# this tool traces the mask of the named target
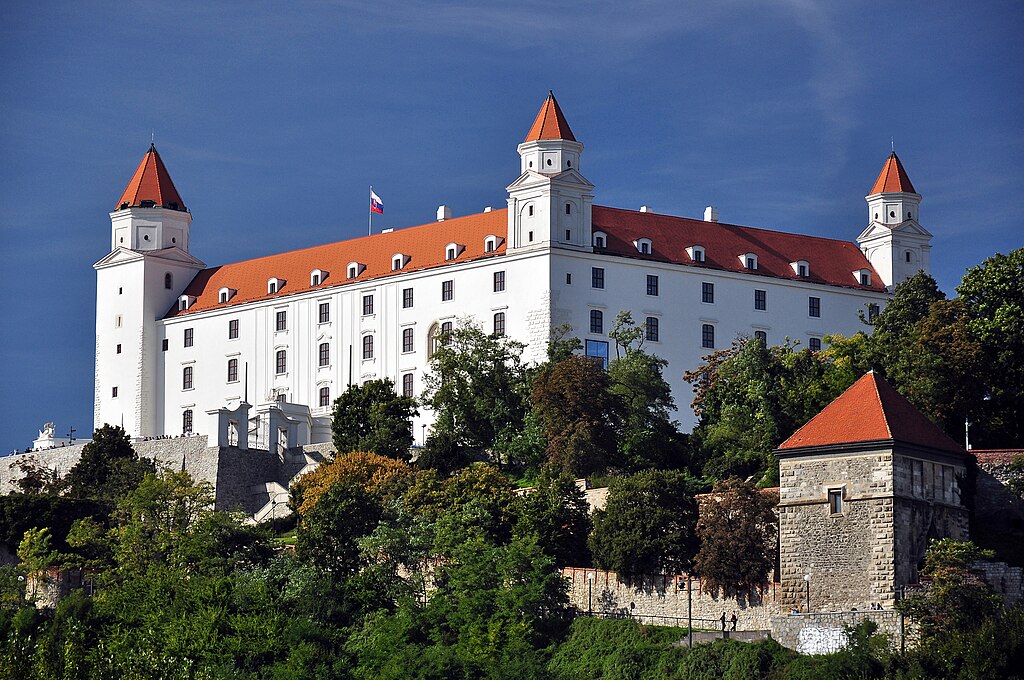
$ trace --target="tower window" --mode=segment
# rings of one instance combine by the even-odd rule
[[[191,434],[193,429],[193,413],[192,409],[187,409],[183,411],[182,418],[182,430],[184,434]]]
[[[232,383],[238,381],[238,358],[232,358],[228,360],[227,369],[227,382]]]
[[[119,387],[116,386],[112,387],[112,398],[117,398],[118,396],[118,388]]]
[[[905,255],[905,260],[906,264],[911,262],[911,252],[906,250]]]
[[[714,304],[714,283],[708,282],[702,282],[702,303]]]
[[[605,272],[604,268],[596,267],[592,267],[592,288],[599,289],[603,289],[605,286],[605,280],[604,278]]]
[[[318,306],[318,317],[319,323],[328,323],[330,320],[330,306],[329,302],[321,302]]]
[[[505,290],[505,271],[497,271],[493,273],[493,292],[501,292]]]
[[[372,315],[374,312],[374,298],[372,294],[368,295],[364,295],[362,298],[362,314],[365,316]]]
[[[821,350],[821,339],[816,337],[810,337],[808,345],[809,349],[813,352],[817,352]]]
[[[870,303],[867,305],[868,311],[868,321],[871,322],[875,320],[878,317],[880,309],[879,305],[875,303]]]
[[[711,324],[702,324],[702,348],[709,348],[713,349],[715,346],[715,327]]]
[[[281,310],[276,312],[275,317],[275,327],[276,331],[282,332],[287,330],[287,310]]]
[[[572,274],[570,273],[566,273],[566,285],[571,285],[572,283]]]
[[[193,389],[193,366],[187,366],[183,368],[182,379],[182,390],[188,390]]]
[[[754,289],[754,309],[760,311],[766,311],[766,299],[767,295],[766,290]]]
[[[494,314],[493,321],[493,335],[498,336],[505,336],[505,312],[498,312]]]
[[[405,288],[402,292],[402,308],[412,308],[414,305],[414,297],[413,288]]]
[[[529,205],[527,211],[528,216],[530,217],[534,216],[534,207],[533,205]]]
[[[590,333],[603,333],[603,312],[600,310],[590,310]]]
[[[533,242],[534,238],[534,233],[532,230],[528,232],[528,242]]]
[[[821,300],[819,297],[811,296],[808,299],[808,316],[817,318],[821,316]]]
[[[121,354],[122,352],[122,346],[121,344],[117,344],[116,347],[116,354]]]
[[[413,373],[405,373],[402,378],[403,382],[403,396],[408,397],[412,397],[414,389],[413,386]]]
[[[184,341],[183,343],[184,347],[192,347],[194,343],[194,328],[185,328],[184,331]]]
[[[571,203],[566,203],[565,206],[565,214],[570,216],[571,212]]]
[[[647,317],[645,325],[645,336],[646,340],[654,342],[659,341],[659,319],[656,317]]]
[[[402,331],[402,353],[411,353],[414,349],[414,333],[413,328],[404,328]]]
[[[169,341],[167,338],[163,338],[165,339],[162,339],[162,351],[168,351],[169,347]]]
[[[449,301],[453,299],[453,280],[442,281],[442,301]]]
[[[275,362],[275,371],[277,375],[281,375],[287,373],[287,351],[283,349],[276,351]]]
[[[374,358],[374,335],[365,335],[362,340],[362,358],[365,360],[369,360]]]
[[[652,296],[659,296],[659,277],[656,275],[646,275],[646,281],[647,295]]]
[[[546,165],[548,166],[552,166],[553,164],[553,163],[552,159],[548,158],[546,161]]]
[[[441,346],[446,346],[450,343],[453,330],[453,325],[450,321],[441,323],[440,342]]]
[[[766,331],[762,330],[755,330],[754,337],[758,340],[767,345],[767,335]]]
[[[828,501],[830,514],[842,514],[843,510],[843,496],[842,489],[828,489]]]
[[[119,287],[118,289],[119,295],[122,295],[123,293],[123,287]]]
[[[330,391],[329,387],[322,387],[319,391],[319,406],[326,407],[330,405]]]
[[[912,217],[911,213],[909,212],[907,212],[907,219],[911,219]]]
[[[895,218],[896,216],[895,212],[891,210],[889,214],[891,218]]]
[[[571,241],[572,239],[571,234],[571,230],[566,229],[568,230],[565,230],[565,240],[567,241]]]
[[[228,323],[228,339],[237,339],[239,336],[239,321],[236,319],[231,319]]]

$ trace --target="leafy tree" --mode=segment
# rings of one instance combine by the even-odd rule
[[[979,374],[988,399],[981,403],[976,433],[971,431],[979,445],[1004,448],[1024,445],[1024,248],[1018,248],[1007,255],[997,254],[967,272],[957,290],[967,309],[970,331],[980,344],[984,359],[984,370]]]
[[[83,447],[80,460],[70,470],[63,483],[72,497],[83,498],[94,498],[112,503],[138,485],[146,474],[154,471],[155,467],[152,461],[139,458],[131,445],[130,438],[121,427],[107,424],[94,431],[92,440]]]
[[[712,493],[702,498],[696,532],[701,542],[694,561],[695,572],[700,576],[703,590],[716,595],[721,591],[728,595],[763,589],[776,562],[777,550],[777,520],[773,512],[779,500],[776,492],[756,489],[752,484],[733,478],[716,484]]]
[[[40,464],[35,456],[24,456],[12,466],[20,471],[21,477],[13,483],[23,493],[27,495],[42,495],[60,492],[60,477],[55,468],[48,468]]]
[[[548,458],[552,464],[574,476],[583,476],[602,471],[616,462],[617,437],[622,421],[622,404],[620,399],[610,391],[611,381],[607,372],[594,359],[575,355],[554,363],[547,364],[540,369],[534,380],[531,398],[548,443]]]
[[[701,483],[684,472],[651,470],[628,476],[615,478],[610,485],[605,509],[593,512],[594,528],[589,540],[589,546],[596,562],[602,568],[613,570],[626,577],[644,574],[679,573],[689,570],[698,546],[696,533],[697,507],[695,496],[701,489]]]
[[[379,455],[402,460],[409,460],[409,450],[413,443],[412,420],[418,414],[415,399],[397,394],[393,380],[385,379],[371,380],[359,385],[353,385],[335,399],[332,422],[332,432],[335,449],[340,454],[356,451],[371,451]]]
[[[300,556],[310,563],[315,564],[341,578],[354,574],[364,563],[359,550],[358,540],[372,533],[382,517],[381,508],[366,491],[355,485],[340,483],[329,487],[308,513],[304,515],[297,532],[297,548]]]
[[[292,504],[300,515],[305,516],[316,504],[321,496],[335,484],[345,484],[357,486],[381,503],[396,500],[412,482],[416,470],[404,461],[369,452],[353,452],[337,456],[333,461],[321,465],[294,482],[290,490]]]
[[[514,535],[525,537],[533,535],[541,548],[561,566],[580,566],[590,564],[586,541],[592,525],[585,495],[572,477],[549,468],[543,468],[534,488],[519,496]]]
[[[423,402],[435,412],[434,435],[444,433],[449,446],[457,446],[469,452],[475,457],[493,451],[496,445],[510,439],[521,430],[528,407],[527,399],[528,389],[527,371],[520,358],[525,345],[506,336],[487,335],[480,327],[464,321],[444,338],[430,360],[431,371],[424,378]]]

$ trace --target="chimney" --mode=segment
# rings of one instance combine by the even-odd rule
[[[644,205],[640,207],[639,212],[644,213],[651,213],[655,212],[649,207],[650,206]]]
[[[450,206],[444,205],[440,205],[437,210],[437,221],[443,221],[452,217],[452,212]]]
[[[711,222],[719,222],[719,211],[716,207],[712,206],[706,206],[704,213],[704,221]]]

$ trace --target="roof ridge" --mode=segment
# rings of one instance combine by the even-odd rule
[[[888,420],[888,413],[885,405],[882,400],[882,396],[879,387],[879,383],[876,375],[874,369],[870,369],[868,373],[871,377],[872,387],[878,402],[884,426],[890,438],[894,438],[893,430]]]

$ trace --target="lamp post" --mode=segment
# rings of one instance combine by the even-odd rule
[[[588,616],[592,616],[592,587],[594,582],[596,578],[596,572],[589,571],[587,572],[588,590]]]
[[[810,587],[811,575],[808,573],[803,576],[805,582],[806,588],[806,613],[810,613]]]
[[[421,446],[425,446],[425,431],[426,425],[425,423],[421,425]]]

